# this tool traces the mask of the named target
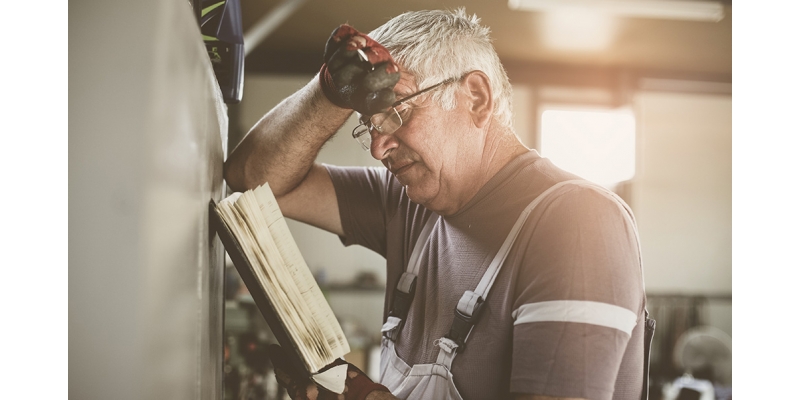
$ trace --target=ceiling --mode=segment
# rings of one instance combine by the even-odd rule
[[[598,50],[567,50],[547,46],[544,28],[548,20],[544,13],[510,10],[506,0],[432,1],[414,0],[306,0],[249,52],[245,62],[247,72],[284,73],[314,73],[321,65],[322,51],[329,35],[338,25],[345,22],[364,32],[369,32],[397,14],[410,10],[465,7],[467,12],[477,14],[491,30],[496,49],[503,63],[516,69],[539,69],[585,71],[631,71],[639,75],[688,76],[711,81],[731,83],[732,65],[732,15],[730,1],[725,3],[725,16],[720,22],[702,22],[618,17],[613,27],[613,34],[605,48]],[[241,0],[245,36],[266,15],[276,8],[284,0]]]

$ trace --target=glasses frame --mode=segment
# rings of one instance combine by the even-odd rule
[[[353,138],[359,142],[364,150],[369,151],[371,140],[371,132],[375,131],[381,134],[388,135],[393,133],[403,125],[403,120],[396,108],[406,102],[418,96],[447,84],[455,82],[461,79],[460,77],[451,77],[436,84],[400,99],[395,102],[390,106],[391,111],[370,115],[365,121],[363,114],[359,119],[359,124],[353,129],[352,134]],[[372,118],[376,115],[383,114],[390,114],[383,120],[385,121],[391,118],[392,111],[400,122],[395,129],[390,132],[385,132],[381,131],[382,124],[378,127],[372,122]],[[369,135],[364,139],[361,138],[366,135]]]

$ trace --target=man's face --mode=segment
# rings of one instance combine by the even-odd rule
[[[468,199],[461,199],[475,181],[474,176],[480,165],[483,144],[472,123],[466,102],[462,99],[458,99],[456,108],[452,110],[443,110],[439,104],[431,99],[429,92],[409,101],[411,112],[397,131],[389,135],[383,135],[372,132],[371,155],[382,162],[406,188],[409,198],[413,201],[435,211],[453,212]],[[395,90],[399,99],[420,91],[409,74],[403,72]],[[458,85],[459,81],[451,84]]]

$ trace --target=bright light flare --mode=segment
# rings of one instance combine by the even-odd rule
[[[600,111],[561,110],[551,109],[543,112],[541,126],[541,146],[542,156],[547,157],[559,167],[591,181],[609,187],[631,179],[635,173],[635,118],[632,112],[628,110]]]
[[[618,24],[616,19],[609,14],[585,7],[561,7],[545,12],[541,31],[544,45],[557,50],[591,52],[597,52],[607,49],[615,38]]]

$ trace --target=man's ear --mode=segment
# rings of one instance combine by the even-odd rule
[[[489,79],[487,75],[481,71],[472,71],[463,78],[465,86],[467,89],[467,98],[469,110],[471,116],[474,124],[479,128],[483,128],[488,124],[492,117],[494,109],[494,100]]]

